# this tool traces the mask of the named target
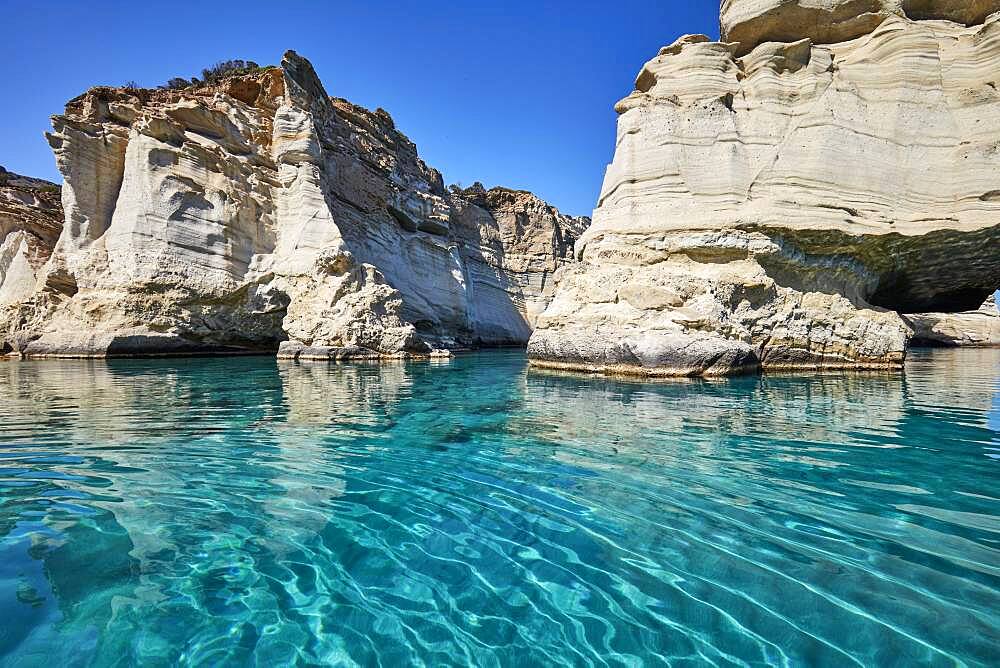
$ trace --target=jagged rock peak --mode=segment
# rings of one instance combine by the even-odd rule
[[[307,108],[314,104],[324,106],[329,103],[329,97],[318,75],[309,61],[298,55],[295,51],[289,50],[283,56],[281,66],[285,74],[286,87],[289,99],[303,107]]]
[[[0,165],[0,187],[8,187],[39,192],[46,192],[58,194],[60,190],[60,186],[47,180],[31,177],[21,175],[7,170],[4,166]]]

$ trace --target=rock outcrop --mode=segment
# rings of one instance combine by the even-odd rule
[[[47,261],[62,227],[62,212],[59,186],[42,180],[21,176],[7,171],[0,167],[0,305],[16,302],[28,296],[34,288],[37,272]]]
[[[912,342],[917,345],[940,346],[994,347],[1000,345],[1000,314],[995,296],[991,296],[978,310],[955,313],[926,313],[905,315],[904,319],[913,331]]]
[[[486,232],[492,237],[495,228],[500,236],[489,240],[493,253],[470,254],[470,261],[479,265],[475,275],[480,285],[487,285],[491,281],[478,276],[485,271],[494,277],[499,269],[510,284],[495,286],[496,294],[503,296],[498,288],[509,294],[517,294],[515,304],[524,317],[526,327],[521,327],[517,338],[526,341],[538,317],[554,296],[556,274],[561,268],[574,262],[573,250],[575,243],[591,223],[589,218],[567,216],[529,192],[498,188],[487,190],[477,182],[470,188],[457,192],[457,201],[463,203],[458,218],[470,239],[465,243],[468,249],[481,249],[483,244],[475,241]],[[483,211],[494,221],[482,220]]]
[[[0,168],[0,314],[12,305],[29,298],[35,289],[39,274],[49,259],[62,227],[63,214],[60,199],[60,187],[47,181],[18,175]],[[14,348],[0,330],[0,355]]]
[[[898,368],[913,330],[898,313],[975,310],[1000,284],[1000,15],[983,16],[1000,3],[914,2],[872,2],[732,0],[723,4],[723,28],[731,42],[712,42],[705,36],[687,35],[665,48],[639,72],[634,92],[615,106],[620,115],[615,156],[607,171],[593,223],[575,247],[581,263],[571,267],[532,336],[528,352],[537,366],[656,375],[722,375],[759,369]],[[960,23],[912,18],[958,18]]]
[[[69,103],[48,136],[64,180],[65,224],[48,257],[36,256],[33,280],[18,279],[19,292],[0,313],[0,334],[7,346],[28,356],[89,356],[281,350],[282,356],[335,358],[426,355],[443,348],[527,342],[533,320],[551,297],[553,274],[572,259],[572,245],[589,220],[565,217],[530,194],[500,189],[446,190],[440,173],[426,165],[383,109],[372,112],[327,94],[309,62],[289,51],[279,67],[260,68],[183,90],[93,89]]]
[[[817,44],[828,44],[847,41],[866,35],[877,29],[882,22],[891,17],[901,17],[913,20],[944,20],[968,26],[983,23],[990,14],[998,10],[997,0],[723,0],[721,8],[721,33],[723,42],[738,43],[736,50],[738,55],[744,55],[763,42],[793,42],[807,38]]]

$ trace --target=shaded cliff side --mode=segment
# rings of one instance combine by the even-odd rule
[[[50,257],[63,226],[63,212],[60,200],[60,187],[44,180],[19,175],[8,171],[0,165],[0,314],[33,295],[39,277]],[[0,327],[0,354],[8,353],[20,346],[16,338],[3,336],[4,329]],[[0,325],[5,321],[0,317]]]

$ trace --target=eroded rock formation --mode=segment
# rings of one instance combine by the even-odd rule
[[[30,297],[34,291],[40,273],[49,259],[62,228],[63,220],[59,186],[43,180],[17,175],[0,167],[0,312]],[[11,351],[14,347],[3,335],[0,328],[0,354]]]
[[[1000,314],[995,296],[991,295],[978,310],[953,313],[926,313],[905,315],[904,319],[913,331],[913,342],[920,345],[939,346],[962,346],[975,347],[1000,346]]]
[[[634,92],[615,106],[620,115],[615,157],[607,172],[593,223],[575,248],[581,263],[571,268],[529,342],[529,354],[537,365],[596,371],[664,375],[722,375],[759,369],[875,368],[900,366],[912,329],[898,313],[975,310],[1000,284],[1000,17],[1000,2],[905,2],[813,0],[729,0],[722,5],[722,20],[728,43],[688,34],[665,48],[639,72]]]
[[[470,260],[479,265],[474,276],[480,285],[489,286],[494,281],[477,276],[485,271],[494,277],[498,268],[503,269],[510,286],[501,286],[505,292],[518,295],[516,306],[524,314],[525,324],[518,333],[526,341],[538,317],[553,297],[557,270],[573,262],[573,246],[590,224],[590,218],[567,216],[529,192],[497,188],[487,190],[477,182],[471,187],[457,193],[457,201],[462,203],[458,219],[473,238],[482,238],[484,230],[492,237],[494,226],[500,238],[489,238],[492,254],[472,253]],[[474,251],[483,248],[483,244],[474,242],[465,245]],[[484,211],[495,221],[495,225],[482,218]],[[498,291],[500,301],[506,298]]]
[[[990,14],[998,10],[997,0],[723,0],[721,8],[721,30],[723,42],[738,43],[737,54],[744,55],[760,44],[766,42],[792,42],[806,38],[817,44],[826,44],[842,42],[864,36],[874,31],[888,17],[902,17],[914,20],[944,20],[968,26],[983,23]]]
[[[554,272],[571,261],[573,244],[589,220],[565,217],[530,194],[501,189],[468,191],[445,188],[440,173],[427,166],[384,110],[372,112],[327,94],[309,62],[289,51],[279,67],[262,68],[199,87],[177,90],[93,89],[69,103],[48,137],[64,180],[65,225],[48,258],[36,253],[32,280],[18,278],[18,293],[0,310],[0,333],[7,346],[29,356],[145,354],[274,350],[281,344],[281,355],[340,358],[427,354],[439,348],[526,342],[532,321],[548,302]]]
[[[62,212],[59,186],[43,180],[25,177],[9,172],[0,167],[0,304],[7,304],[21,300],[30,294],[34,288],[37,273],[48,259],[62,227]]]

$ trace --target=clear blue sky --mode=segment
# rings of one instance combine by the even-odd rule
[[[61,112],[64,103],[94,85],[119,85],[130,80],[151,88],[174,76],[191,76],[221,59],[240,58],[275,64],[287,48],[312,60],[329,93],[371,108],[381,106],[392,114],[399,128],[417,143],[422,158],[443,172],[446,183],[501,185],[532,190],[570,214],[589,214],[595,203],[606,163],[613,153],[615,126],[614,102],[629,93],[639,67],[680,34],[699,32],[718,37],[718,0],[600,1],[579,0],[551,3],[522,0],[503,2],[305,2],[293,1],[47,2],[0,0],[0,62],[4,62],[3,103],[0,107],[0,163],[12,171],[59,181],[54,161],[43,136],[50,115]]]

